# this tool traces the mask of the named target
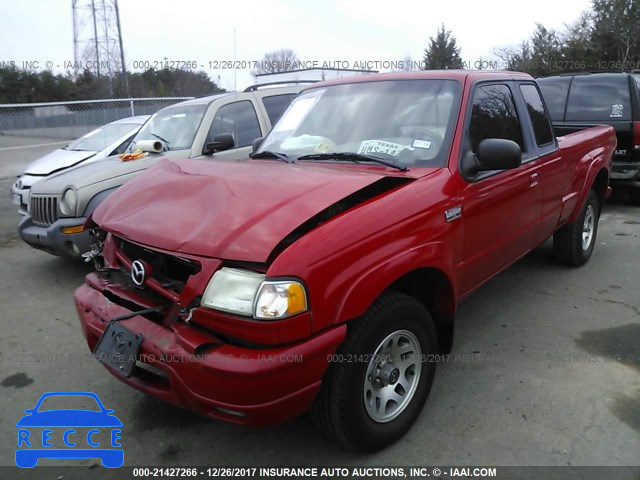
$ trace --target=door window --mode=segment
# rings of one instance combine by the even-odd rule
[[[252,144],[253,140],[261,136],[261,132],[257,116],[255,110],[251,101],[236,102],[220,107],[213,120],[207,139],[207,143],[212,142],[214,137],[219,134],[228,133],[232,135],[234,139],[235,148],[239,148],[248,146]]]
[[[521,129],[515,105],[511,91],[506,85],[485,85],[479,87],[475,90],[469,129],[469,134],[472,152],[476,153],[479,143],[483,140],[489,138],[498,138],[511,140],[517,143],[524,152]]]

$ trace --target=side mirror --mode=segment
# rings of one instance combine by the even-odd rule
[[[264,139],[264,137],[257,137],[252,143],[252,153],[254,153],[257,151],[261,144]]]
[[[490,138],[480,141],[475,157],[475,170],[478,171],[504,170],[516,168],[520,166],[522,162],[522,152],[520,146],[515,142],[511,140],[496,138]]]
[[[210,155],[216,152],[228,150],[235,146],[233,135],[228,133],[222,133],[224,134],[219,134],[214,137],[212,142],[206,144],[203,150],[203,155]]]

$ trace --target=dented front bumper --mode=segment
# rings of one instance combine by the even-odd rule
[[[140,355],[132,376],[128,378],[107,367],[114,376],[133,387],[169,402],[210,417],[230,422],[253,425],[266,425],[278,423],[299,415],[309,409],[319,389],[331,355],[343,341],[346,333],[346,325],[340,325],[304,340],[280,346],[249,347],[231,344],[208,331],[179,319],[168,325],[139,314],[120,321],[122,325],[135,334],[141,334],[143,338]],[[111,301],[103,292],[113,286],[95,274],[89,274],[86,283],[75,291],[75,302],[83,333],[92,352],[100,337],[114,317],[131,314],[132,310]]]

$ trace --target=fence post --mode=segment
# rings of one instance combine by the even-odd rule
[[[129,100],[130,104],[130,108],[131,116],[135,116],[134,103],[133,99],[131,99]]]

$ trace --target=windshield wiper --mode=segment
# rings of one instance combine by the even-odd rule
[[[149,132],[151,135],[158,139],[162,141],[166,144],[168,150],[170,143],[170,142],[161,136],[155,133],[151,132]]]
[[[259,151],[261,152],[256,152],[249,155],[250,158],[269,158],[278,159],[284,161],[288,163],[293,163],[293,160],[289,159],[288,155],[282,153],[270,151]]]
[[[362,161],[379,163],[380,164],[403,171],[407,171],[408,167],[389,161],[387,161],[378,157],[371,155],[352,152],[336,152],[332,153],[323,153],[303,155],[296,160],[328,160],[349,161],[358,162]]]

